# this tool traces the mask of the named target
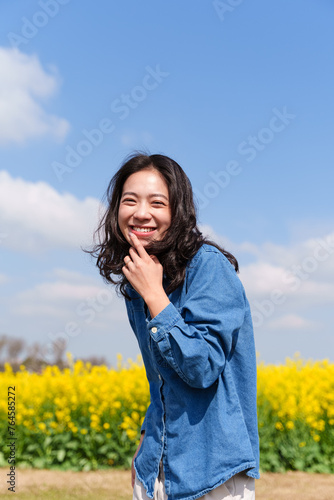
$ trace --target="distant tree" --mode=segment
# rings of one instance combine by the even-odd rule
[[[51,365],[57,365],[61,370],[68,366],[68,361],[64,359],[67,343],[65,339],[59,339],[51,344],[46,345],[42,345],[37,342],[27,347],[25,340],[18,338],[11,338],[3,334],[0,338],[0,371],[4,371],[6,362],[10,363],[14,373],[18,371],[23,364],[28,371],[33,372],[41,373],[46,366]],[[80,358],[84,363],[89,362],[93,365],[107,365],[107,359],[103,356],[92,355],[85,358]]]
[[[2,357],[2,354],[5,350],[7,342],[7,336],[3,334],[0,338],[0,361]]]
[[[105,357],[104,356],[100,356],[92,355],[91,356],[84,358],[81,357],[80,359],[85,363],[90,362],[92,366],[95,366],[108,365],[108,363]]]
[[[54,364],[58,366],[60,369],[64,368],[67,363],[63,360],[67,344],[66,340],[64,339],[59,339],[55,342],[53,342],[54,358]]]
[[[44,358],[43,348],[37,341],[33,345],[28,347],[26,358],[22,359],[22,363],[28,371],[41,372],[43,367],[47,365],[47,363]]]
[[[16,338],[8,338],[7,343],[7,347],[8,359],[9,363],[18,362],[19,362],[18,358],[20,353],[23,351],[26,346],[26,342],[22,339]]]

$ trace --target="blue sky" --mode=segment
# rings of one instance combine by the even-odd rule
[[[333,352],[334,253],[332,140],[333,132],[334,5],[328,0],[263,1],[168,1],[79,2],[75,0],[22,1],[1,3],[0,44],[0,280],[1,308],[0,333],[47,345],[61,336],[74,356],[104,355],[113,364],[119,351],[126,357],[135,357],[139,350],[127,321],[124,305],[101,280],[93,263],[79,248],[89,242],[96,221],[98,206],[109,181],[126,155],[139,148],[167,155],[178,161],[191,179],[198,205],[199,227],[239,259],[241,278],[253,310],[256,345],[261,361],[282,362],[299,351],[304,358],[323,359]]]

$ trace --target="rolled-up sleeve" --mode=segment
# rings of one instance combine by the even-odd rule
[[[215,251],[204,251],[199,256],[199,260],[189,273],[188,288],[185,300],[182,307],[178,310],[173,303],[169,303],[160,313],[147,323],[151,338],[156,344],[161,354],[166,361],[188,385],[198,388],[205,388],[211,386],[218,378],[224,369],[226,361],[231,354],[238,338],[238,332],[244,320],[246,308],[246,300],[243,287],[233,267],[224,255]]]

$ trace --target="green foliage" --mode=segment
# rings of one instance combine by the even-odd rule
[[[55,433],[47,436],[43,432],[31,433],[22,425],[16,428],[16,465],[23,467],[80,471],[85,471],[101,469],[108,469],[112,466],[126,468],[130,468],[132,458],[137,446],[136,442],[130,440],[124,430],[114,429],[113,438],[107,438],[105,433],[99,433],[93,430],[88,434],[84,435],[76,433],[66,432],[59,434]],[[0,449],[5,450],[9,438],[3,426],[0,430]],[[0,467],[8,465],[8,454],[0,451]]]

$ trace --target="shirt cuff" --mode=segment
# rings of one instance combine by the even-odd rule
[[[157,342],[163,339],[166,333],[168,333],[170,330],[182,317],[176,307],[170,302],[163,310],[152,319],[146,323],[149,330],[151,336],[153,340]]]
[[[151,320],[146,322],[147,324],[151,338],[156,344],[161,354],[169,364],[185,382],[190,383],[180,369],[173,355],[173,354],[170,342],[170,336],[168,335],[174,327],[179,323],[179,327],[183,322],[183,317],[172,303],[169,303],[160,313]]]

